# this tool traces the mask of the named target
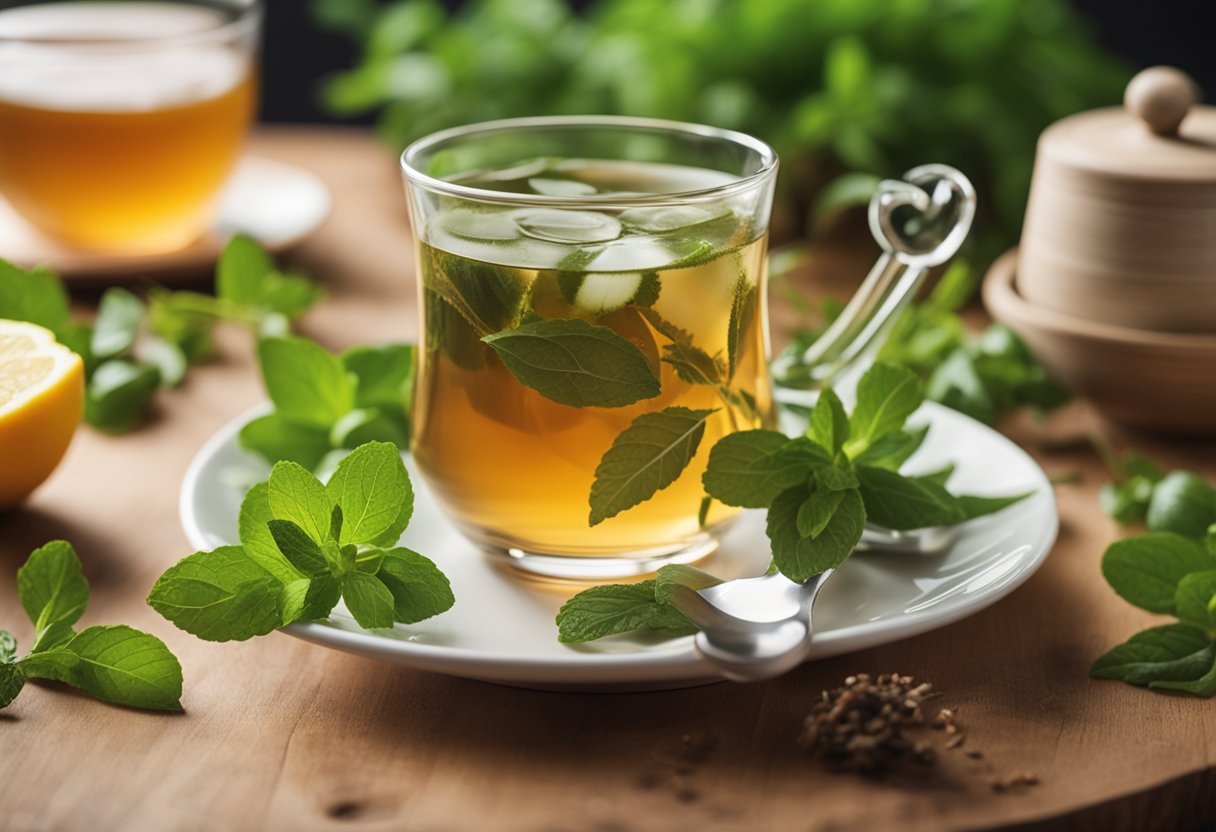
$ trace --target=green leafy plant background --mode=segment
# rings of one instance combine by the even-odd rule
[[[1024,210],[1037,134],[1049,123],[1080,110],[1118,103],[1130,71],[1097,48],[1066,0],[674,0],[592,0],[577,14],[562,0],[474,0],[449,13],[437,0],[313,0],[317,24],[347,34],[363,47],[359,65],[331,79],[322,91],[326,107],[339,116],[378,112],[381,133],[396,147],[438,129],[489,119],[526,115],[604,113],[691,120],[746,131],[774,144],[783,161],[780,212],[804,225],[837,207],[867,200],[873,176],[891,176],[928,161],[954,164],[974,179],[983,196],[976,240],[982,261],[1016,240]],[[787,224],[787,236],[801,226]]]

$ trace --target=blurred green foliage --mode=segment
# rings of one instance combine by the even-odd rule
[[[926,161],[953,164],[975,179],[983,202],[980,227],[984,256],[1015,241],[1021,223],[1037,134],[1048,124],[1072,112],[1118,102],[1129,71],[1096,48],[1066,0],[593,0],[577,15],[561,0],[472,0],[452,14],[436,0],[313,0],[317,23],[348,34],[364,46],[361,64],[327,83],[323,98],[333,113],[351,115],[379,109],[381,132],[398,147],[442,127],[521,115],[593,113],[626,114],[703,122],[750,132],[772,143],[783,158],[783,205],[804,226],[825,212],[815,198],[828,193],[836,209],[869,196],[855,178],[847,188],[824,188],[847,171],[889,176]]]

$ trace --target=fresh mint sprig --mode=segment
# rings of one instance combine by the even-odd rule
[[[75,550],[68,542],[57,539],[35,550],[16,574],[19,598],[35,629],[33,649],[19,658],[16,639],[8,631],[0,630],[0,709],[8,706],[20,694],[27,679],[50,679],[76,687],[105,702],[152,710],[181,710],[182,672],[178,661],[159,638],[123,625],[93,626],[77,631],[73,628],[85,611],[89,598],[89,587]]]
[[[239,433],[240,446],[273,464],[287,459],[313,471],[332,470],[334,463],[351,449],[370,441],[389,442],[404,450],[409,446],[408,430],[416,352],[414,345],[402,344],[356,347],[336,356],[311,340],[295,337],[263,338],[257,348],[264,385],[276,410],[246,424]]]
[[[708,496],[727,505],[768,509],[766,529],[772,549],[774,568],[794,581],[803,581],[822,571],[840,566],[857,546],[867,521],[895,530],[955,524],[998,511],[1030,495],[988,498],[953,494],[943,485],[952,468],[926,476],[906,476],[898,470],[926,438],[927,430],[906,428],[907,419],[924,403],[923,385],[914,373],[900,365],[878,362],[860,379],[854,411],[848,415],[835,391],[825,389],[810,412],[806,434],[795,438],[764,429],[735,432],[721,439],[712,449],[702,481]],[[615,585],[597,587],[574,596],[557,615],[560,641],[579,642],[640,628],[684,632],[693,625],[666,601],[665,585],[675,582],[701,589],[719,579],[688,567],[663,567],[655,581],[623,587]]]
[[[1146,457],[1133,451],[1120,458],[1101,440],[1094,441],[1116,480],[1104,487],[1099,496],[1102,509],[1123,525],[1143,522],[1149,532],[1112,543],[1102,559],[1102,573],[1113,589],[1129,603],[1153,613],[1174,616],[1178,622],[1144,630],[1097,659],[1091,669],[1093,678],[1115,679],[1156,689],[1181,691],[1205,697],[1216,696],[1216,490],[1207,480],[1191,472],[1180,470],[1168,472]]]
[[[67,293],[60,278],[43,266],[24,270],[0,259],[0,318],[27,321],[49,328],[59,341],[80,354],[86,367],[86,421],[97,429],[112,433],[123,433],[139,425],[155,392],[181,384],[189,366],[210,356],[212,329],[217,322],[226,321],[246,325],[263,334],[283,334],[290,330],[290,322],[308,310],[323,294],[318,286],[299,274],[280,272],[263,249],[253,239],[238,235],[227,244],[217,263],[216,295],[154,288],[146,301],[122,287],[110,287],[102,296],[96,318],[91,323],[71,320]]]
[[[358,447],[343,459],[326,485],[296,462],[280,461],[273,467],[268,481],[249,490],[241,506],[239,522],[240,544],[192,554],[168,570],[154,585],[147,603],[178,627],[208,641],[246,640],[300,620],[315,620],[327,617],[340,598],[360,626],[370,629],[420,621],[445,611],[455,603],[449,581],[430,559],[396,544],[413,514],[413,490],[398,448],[390,442],[369,442]]]

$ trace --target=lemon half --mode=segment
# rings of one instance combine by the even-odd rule
[[[82,417],[84,390],[84,363],[77,354],[57,342],[49,330],[29,323],[0,320],[0,508],[10,507],[20,502],[50,475],[61,460]]]

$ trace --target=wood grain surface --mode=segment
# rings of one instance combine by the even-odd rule
[[[158,413],[141,431],[114,439],[84,428],[56,476],[21,509],[0,515],[0,622],[28,644],[31,633],[15,597],[14,571],[31,549],[54,537],[75,542],[94,590],[84,624],[124,622],[157,633],[185,666],[185,714],[162,716],[107,706],[58,687],[31,685],[0,717],[0,830],[408,829],[423,830],[793,830],[1030,828],[1189,829],[1216,818],[1216,702],[1149,693],[1120,683],[1091,681],[1085,672],[1097,654],[1155,620],[1118,600],[1099,578],[1098,559],[1119,531],[1096,507],[1096,493],[1106,475],[1087,449],[1043,451],[1100,426],[1076,406],[1042,427],[1027,419],[1004,426],[1054,474],[1078,474],[1081,482],[1057,487],[1063,526],[1058,544],[1040,572],[1007,599],[963,622],[911,640],[809,665],[771,682],[747,686],[726,684],[655,694],[582,695],[532,692],[401,669],[336,653],[278,634],[241,644],[207,644],[172,628],[142,602],[157,575],[189,551],[177,518],[177,490],[188,463],[206,437],[263,396],[245,332],[224,331],[219,360],[192,372],[184,387],[161,397]],[[416,332],[412,255],[395,161],[361,132],[292,130],[260,134],[255,151],[307,166],[328,181],[337,199],[333,219],[293,257],[330,285],[331,297],[305,320],[304,329],[331,347],[410,337]],[[818,694],[851,673],[894,670],[933,681],[982,759],[942,750],[941,765],[877,782],[826,772],[805,758],[794,743],[803,717]],[[1102,426],[1118,446],[1134,445],[1165,463],[1216,474],[1216,444],[1149,439]],[[864,249],[823,253],[798,281],[816,291],[857,281],[872,258]],[[990,778],[1020,771],[1035,773],[1041,785],[1003,794],[992,791]],[[772,318],[778,331],[793,322],[793,312],[777,307]]]

